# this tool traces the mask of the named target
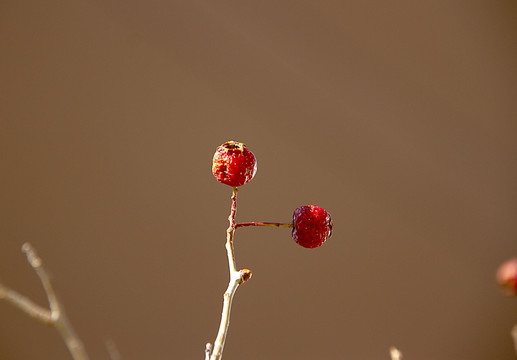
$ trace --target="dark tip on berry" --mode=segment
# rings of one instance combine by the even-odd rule
[[[244,145],[243,143],[239,143],[234,141],[229,141],[221,145],[223,147],[227,149],[237,149],[242,150]]]

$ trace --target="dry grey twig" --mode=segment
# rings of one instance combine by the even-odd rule
[[[55,328],[63,339],[68,349],[74,360],[90,360],[81,341],[76,334],[69,321],[60,302],[59,302],[55,293],[48,274],[43,266],[42,261],[38,256],[34,249],[28,242],[22,245],[22,250],[25,254],[28,262],[40,279],[49,303],[49,309],[45,309],[24,296],[0,283],[0,298],[5,300],[22,311],[45,324]]]

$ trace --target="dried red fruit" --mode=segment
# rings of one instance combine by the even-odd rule
[[[217,148],[213,158],[212,172],[216,179],[220,182],[233,187],[242,186],[251,180],[255,176],[257,169],[257,162],[254,155],[243,143],[232,141],[228,141]]]
[[[314,248],[320,246],[331,236],[332,230],[331,215],[324,209],[315,205],[300,206],[293,212],[293,225],[292,236],[295,241],[300,245],[307,248]]]
[[[502,288],[506,295],[513,296],[517,296],[517,258],[514,258],[507,261],[500,266],[497,271],[496,278],[497,282]]]

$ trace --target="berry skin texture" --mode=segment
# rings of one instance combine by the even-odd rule
[[[496,276],[497,283],[500,285],[505,295],[512,296],[517,296],[517,258],[514,258],[507,261],[500,266],[497,271]]]
[[[257,169],[257,162],[254,155],[243,143],[232,141],[228,141],[217,148],[213,158],[212,172],[216,179],[222,183],[234,187],[239,187],[249,182],[255,176]]]
[[[315,205],[307,205],[296,208],[293,214],[293,225],[292,236],[295,242],[306,248],[315,248],[320,246],[331,236],[332,230],[331,215],[324,209]]]

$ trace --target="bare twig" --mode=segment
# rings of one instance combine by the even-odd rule
[[[231,211],[229,217],[229,226],[227,230],[227,237],[226,246],[230,277],[229,284],[223,296],[223,308],[219,330],[211,352],[208,343],[205,352],[205,359],[209,353],[210,355],[210,360],[219,360],[222,358],[222,354],[229,326],[230,314],[233,297],[239,285],[251,278],[251,271],[247,269],[237,270],[235,260],[233,246],[233,240],[235,229],[236,200],[237,198],[237,187],[233,188]]]
[[[105,341],[106,348],[108,352],[109,356],[111,360],[121,360],[121,356],[115,343],[112,339],[109,339]]]
[[[390,351],[391,360],[401,360],[403,359],[402,354],[397,348],[391,346]]]
[[[66,316],[63,308],[57,298],[53,288],[48,274],[42,264],[42,260],[38,256],[35,251],[29,243],[24,243],[21,250],[25,253],[28,263],[34,270],[40,279],[49,303],[49,310],[46,309],[36,304],[27,298],[13,290],[1,284],[0,285],[0,299],[4,299],[30,316],[48,325],[54,326],[63,339],[71,355],[74,360],[88,360],[89,358],[82,343],[76,334]]]
[[[511,333],[514,343],[514,345],[516,353],[517,353],[517,325],[514,325],[512,329]]]

